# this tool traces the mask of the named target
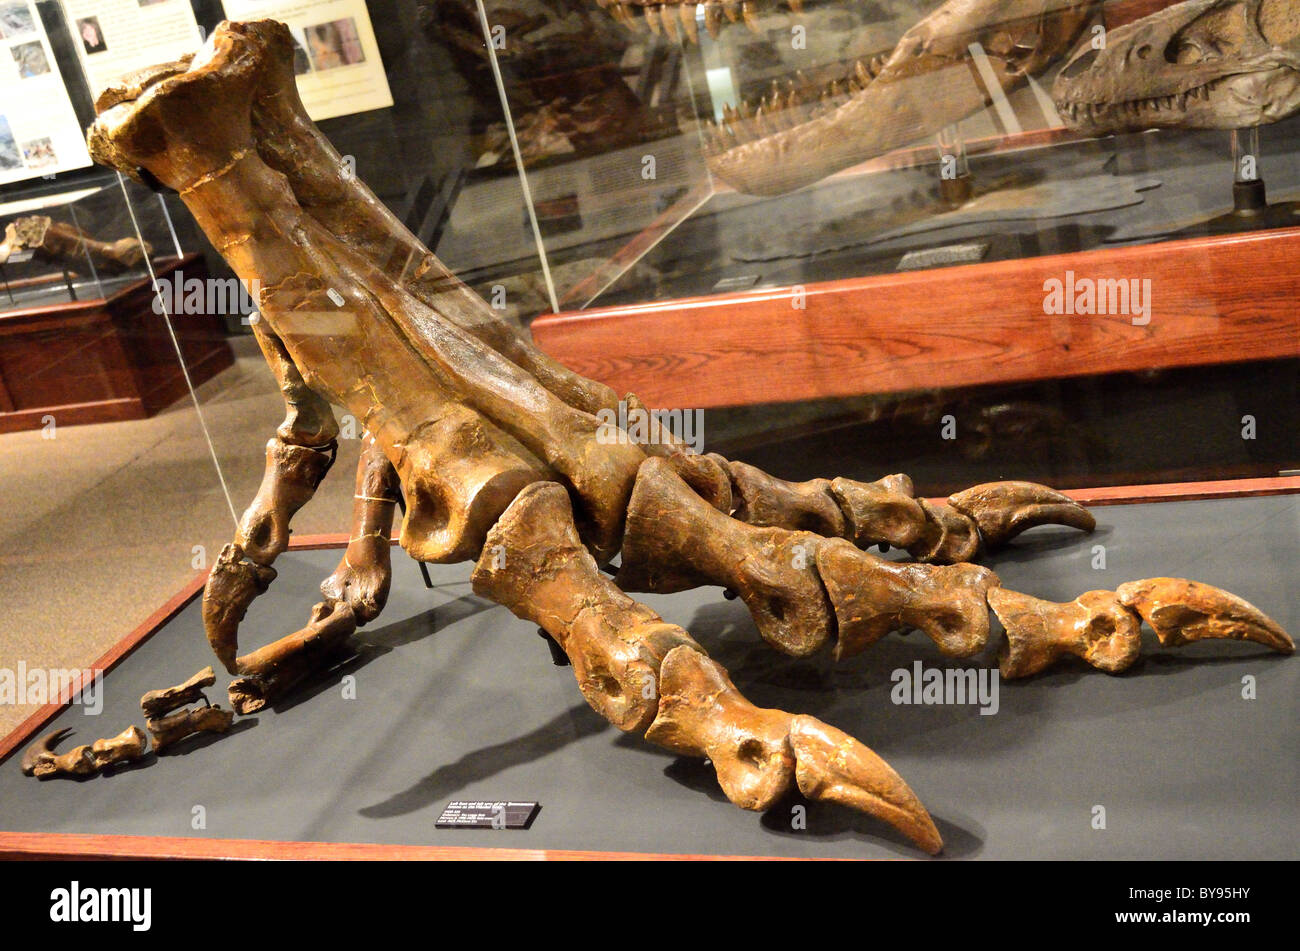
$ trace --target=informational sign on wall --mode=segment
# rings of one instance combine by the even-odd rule
[[[287,23],[295,42],[295,69],[299,94],[310,117],[316,121],[392,106],[393,101],[371,22],[364,0],[222,0],[227,19],[237,20],[271,18]]]
[[[91,164],[82,131],[33,0],[0,0],[0,184],[86,167]]]
[[[202,35],[188,0],[62,0],[64,12],[93,98],[121,76],[155,64],[169,62],[196,51],[201,41]]]

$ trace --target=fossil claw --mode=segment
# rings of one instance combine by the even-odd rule
[[[21,763],[22,772],[26,775],[33,775],[39,763],[43,760],[54,757],[53,748],[72,732],[71,728],[64,728],[49,733],[30,745],[24,753]]]
[[[1254,641],[1289,655],[1295,648],[1292,639],[1278,624],[1250,603],[1230,593],[1203,583],[1177,578],[1153,578],[1126,583],[1116,589],[1120,602],[1140,614],[1154,630],[1163,646],[1176,646],[1204,639],[1228,639]]]
[[[951,496],[948,500],[949,505],[975,522],[986,545],[997,546],[1033,527],[1046,524],[1062,524],[1088,532],[1095,530],[1095,519],[1087,509],[1067,496],[1048,487],[1034,483],[1017,481],[1005,481],[978,485]]]
[[[931,855],[939,853],[943,846],[942,839],[929,813],[907,784],[882,758],[847,734],[810,716],[795,716],[790,727],[789,740],[796,759],[796,778],[800,791],[809,798],[832,801],[872,815],[891,824],[919,847]]]

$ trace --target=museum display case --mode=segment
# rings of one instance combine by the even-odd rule
[[[1295,261],[1300,21],[1270,0],[991,0],[657,4],[556,0],[239,0],[121,4],[68,0],[38,8],[88,129],[88,167],[29,184],[30,213],[67,224],[64,248],[13,260],[15,297],[41,292],[53,309],[137,294],[141,328],[161,334],[186,397],[154,418],[0,436],[5,495],[24,496],[71,473],[85,484],[36,507],[43,542],[14,558],[15,629],[0,637],[0,855],[360,857],[640,856],[1130,858],[1287,858],[1295,851],[1294,564],[1300,541],[1300,328]],[[18,666],[36,677],[67,667],[92,678],[20,699]],[[24,377],[69,378],[51,331]],[[106,59],[130,29],[142,38],[128,59]],[[217,340],[233,358],[205,357],[199,340]]]

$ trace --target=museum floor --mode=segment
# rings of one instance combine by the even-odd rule
[[[80,668],[93,662],[204,569],[231,536],[233,523],[191,401],[183,399],[151,419],[57,428],[51,440],[37,430],[0,437],[0,494],[5,510],[0,535],[0,668],[14,669],[20,659],[29,667]],[[234,338],[237,364],[199,388],[199,397],[236,506],[240,509],[255,495],[261,476],[260,451],[283,415],[283,404],[252,337]],[[346,532],[358,441],[340,443],[339,478],[328,479],[295,520],[296,533]],[[8,732],[36,709],[36,705],[0,705],[0,736]]]

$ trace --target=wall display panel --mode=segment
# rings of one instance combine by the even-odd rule
[[[64,78],[34,0],[5,0],[0,5],[0,185],[46,176],[87,167],[92,163],[86,150],[83,131],[64,83]]]

